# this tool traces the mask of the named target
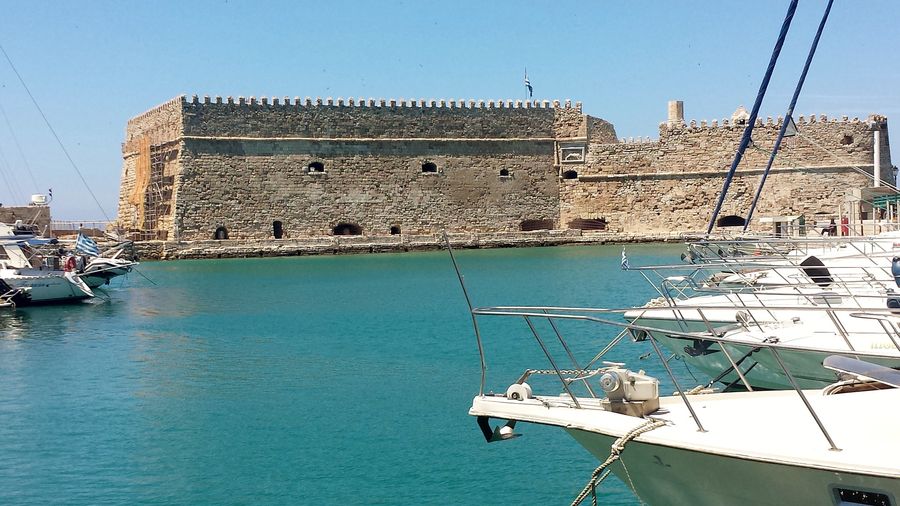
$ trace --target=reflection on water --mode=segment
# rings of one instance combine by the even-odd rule
[[[479,383],[478,357],[464,300],[446,253],[143,263],[140,268],[156,285],[134,274],[107,289],[109,300],[0,312],[0,503],[293,504],[472,504],[561,503],[572,499],[598,462],[561,431],[536,426],[523,429],[527,437],[497,446],[485,444],[467,411]],[[621,272],[618,246],[461,251],[457,255],[475,304],[553,304],[612,307],[642,303],[654,294],[635,273]],[[504,388],[522,372],[523,360],[537,350],[524,323],[484,320],[491,386]],[[632,264],[677,259],[678,247],[635,246],[628,249]],[[575,349],[590,353],[615,334],[562,325],[579,338]],[[513,463],[521,476],[541,476],[541,480],[487,480]],[[621,484],[611,484],[607,503],[636,503]],[[633,346],[614,358],[632,362],[648,349]]]

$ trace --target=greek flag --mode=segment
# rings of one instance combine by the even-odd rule
[[[100,252],[98,245],[95,241],[79,232],[76,239],[75,252],[95,256],[99,256]]]
[[[531,84],[527,76],[527,70],[526,68],[524,82],[529,94],[530,99],[533,95],[533,89]]]
[[[621,268],[622,270],[626,270],[630,269],[629,262],[626,255],[625,248],[623,247],[622,253],[621,264]]]

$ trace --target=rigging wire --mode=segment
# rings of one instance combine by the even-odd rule
[[[724,183],[710,220],[706,233],[711,234],[733,178],[745,151],[750,143],[752,133],[760,107],[789,29],[799,0],[791,0],[771,57],[748,120],[740,143]]]
[[[827,148],[816,142],[812,138],[802,134],[798,130],[797,137],[807,142],[814,147],[819,149],[826,153],[849,169],[864,176],[868,179],[872,179],[873,175],[852,161],[837,155]],[[801,163],[787,155],[780,153],[779,158],[787,162],[787,167],[796,168],[801,168],[808,167],[808,164]],[[881,185],[895,191],[900,191],[894,184],[882,179]],[[755,145],[752,148],[762,152],[767,152],[769,151]]]
[[[1,114],[9,130],[11,138],[13,141],[18,151],[21,158],[32,183],[35,191],[40,191],[40,187],[35,180],[33,173],[22,148],[15,134],[10,121],[4,109],[0,104],[0,116]]]
[[[813,139],[798,132],[798,137],[827,153],[835,159],[845,164],[857,172],[869,178],[873,178],[874,176],[851,161],[837,155],[815,141]],[[880,175],[875,175],[874,177],[878,177],[882,186],[887,187],[895,191],[900,191],[895,185],[890,182],[880,178]],[[879,170],[873,166],[873,173]]]
[[[0,177],[2,177],[8,191],[8,195],[13,199],[22,202],[22,193],[15,179],[7,172],[11,172],[10,167],[3,153],[2,149],[0,149]]]
[[[0,43],[0,49],[7,61],[28,95],[69,162],[107,221],[112,221],[109,216],[88,184],[77,165],[72,158],[33,95],[2,45]]]
[[[786,113],[785,117],[774,144],[765,170],[762,175],[756,192],[751,204],[744,224],[743,231],[746,232],[751,220],[768,175],[777,154],[780,146],[789,126],[793,123],[793,112],[800,94],[814,56],[834,0],[829,0],[819,25],[810,49],[807,58]]]

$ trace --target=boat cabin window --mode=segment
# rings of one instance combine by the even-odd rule
[[[830,286],[833,282],[830,272],[821,260],[814,256],[810,256],[802,261],[800,265],[805,274],[817,285],[824,288]]]
[[[863,490],[834,486],[832,490],[836,504],[844,506],[891,506],[894,504],[889,496],[884,493],[867,490]]]

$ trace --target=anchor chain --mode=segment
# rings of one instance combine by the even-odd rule
[[[565,375],[574,375],[588,373],[595,373],[601,369],[585,369],[581,370],[575,369],[570,369],[562,370],[561,368],[558,372]],[[527,372],[532,375],[542,374],[549,375],[553,375],[557,374],[557,371],[552,369],[547,370],[528,370]]]

